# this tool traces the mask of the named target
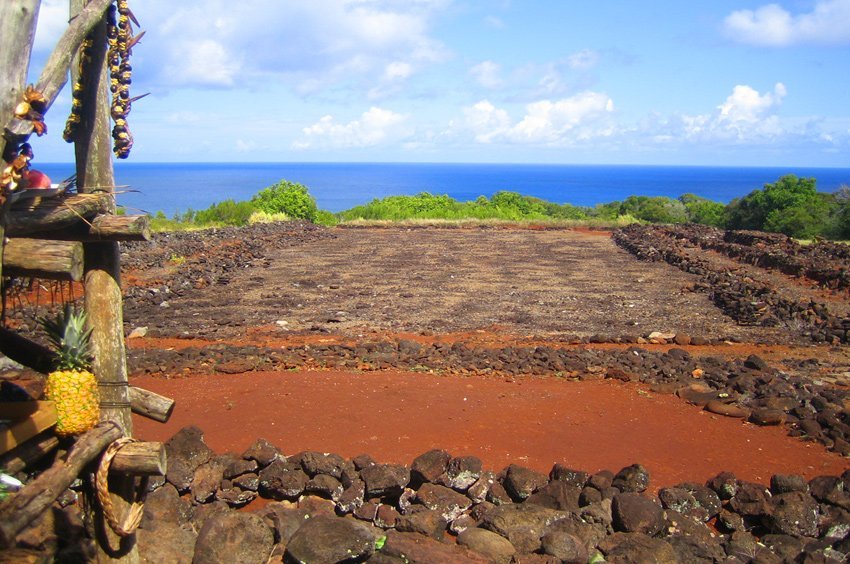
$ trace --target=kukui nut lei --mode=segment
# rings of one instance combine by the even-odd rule
[[[94,44],[93,39],[89,36],[82,42],[78,64],[77,79],[73,85],[72,96],[72,105],[71,112],[67,120],[63,135],[64,140],[70,143],[74,142],[81,118],[83,103],[85,77],[84,74],[87,64],[91,59],[91,50]]]
[[[133,101],[130,97],[129,90],[132,80],[132,67],[129,61],[133,46],[140,40],[144,32],[135,37],[132,33],[132,23],[139,25],[129,8],[127,0],[116,0],[117,10],[115,6],[110,7],[107,17],[107,38],[109,43],[108,60],[110,72],[110,89],[113,95],[111,110],[111,114],[115,124],[112,131],[112,136],[114,140],[114,154],[119,158],[127,158],[133,145],[133,139],[127,124],[127,118]]]
[[[106,14],[107,22],[108,61],[110,77],[110,90],[112,94],[111,116],[115,124],[112,131],[112,135],[114,142],[113,151],[117,158],[128,158],[134,140],[127,125],[127,118],[134,100],[139,98],[130,98],[129,89],[132,79],[132,67],[129,61],[132,48],[143,37],[144,31],[134,38],[131,22],[139,25],[129,8],[127,0],[118,0],[109,7]],[[90,58],[89,53],[92,43],[89,38],[83,44],[79,64],[78,81],[74,84],[72,110],[67,122],[64,134],[65,141],[73,142],[81,117],[85,79],[84,70]]]

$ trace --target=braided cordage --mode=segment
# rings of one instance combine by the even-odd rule
[[[95,476],[95,487],[98,499],[103,510],[105,518],[111,529],[118,535],[124,537],[133,534],[141,522],[149,479],[147,475],[141,478],[136,491],[136,498],[131,505],[123,523],[118,521],[110,495],[108,481],[109,468],[113,459],[123,446],[136,441],[135,439],[124,437],[116,440],[107,447],[102,457]]]

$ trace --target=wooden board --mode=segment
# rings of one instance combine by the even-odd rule
[[[0,454],[8,451],[55,424],[57,417],[53,402],[43,401],[31,401],[27,402],[0,402],[0,419],[10,421],[7,426],[0,427]]]

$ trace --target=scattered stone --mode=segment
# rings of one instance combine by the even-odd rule
[[[190,488],[194,474],[198,467],[212,459],[213,451],[203,442],[203,432],[196,427],[191,426],[183,428],[164,444],[168,461],[167,466],[166,479],[182,493]]]
[[[652,536],[660,532],[664,524],[664,518],[662,508],[649,499],[635,493],[622,493],[615,496],[612,501],[613,527],[617,531],[631,533],[642,533]]]
[[[404,466],[393,464],[377,464],[360,469],[360,474],[365,484],[366,492],[366,497],[398,497],[410,480],[410,470]]]
[[[438,512],[447,522],[451,522],[458,517],[472,505],[472,501],[468,497],[457,492],[449,488],[436,484],[426,483],[417,491],[417,501],[427,508]]]
[[[505,476],[502,483],[510,497],[517,502],[521,502],[527,498],[538,489],[547,485],[549,481],[547,477],[543,474],[518,465],[511,464],[506,470]]]
[[[493,562],[499,564],[509,564],[516,553],[514,546],[506,539],[500,535],[491,531],[480,528],[468,528],[457,536],[457,544],[465,547],[488,558]]]
[[[356,521],[327,516],[319,516],[305,521],[294,533],[287,544],[285,556],[287,561],[302,562],[325,562],[362,561],[374,553],[376,539],[380,536],[378,532]]]
[[[642,533],[630,533],[618,532],[607,537],[599,543],[599,548],[605,556],[605,562],[613,564],[623,564],[639,562],[656,562],[660,563],[673,562],[679,562],[672,546],[667,542],[661,539],[657,539]]]
[[[416,485],[431,482],[435,482],[440,476],[446,472],[451,455],[444,450],[434,449],[419,456],[414,460],[411,466],[411,482]]]
[[[474,564],[486,564],[490,562],[488,557],[474,552],[463,546],[443,543],[438,540],[429,537],[408,532],[394,531],[389,531],[386,536],[386,540],[380,552],[383,556],[394,557],[411,564],[424,564],[440,562],[450,563],[459,562]]]
[[[229,511],[210,517],[199,532],[194,552],[193,563],[204,563],[233,562],[264,564],[268,561],[274,542],[273,534],[260,517],[254,514]]]
[[[280,452],[278,448],[270,443],[265,439],[259,437],[242,455],[243,459],[255,461],[261,468],[269,465],[280,457]]]
[[[635,464],[624,468],[615,476],[612,482],[612,486],[625,493],[631,492],[642,493],[648,488],[650,478],[648,471],[641,464]]]

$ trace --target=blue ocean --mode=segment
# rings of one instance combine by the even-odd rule
[[[247,200],[260,190],[284,179],[306,185],[321,209],[337,212],[390,195],[408,195],[424,192],[448,195],[460,201],[473,200],[481,195],[488,197],[500,190],[512,191],[554,202],[588,206],[624,199],[631,195],[676,197],[688,192],[725,203],[775,181],[784,174],[816,178],[819,191],[830,192],[850,183],[850,168],[707,167],[683,166],[488,164],[350,163],[147,163],[120,162],[115,165],[118,202],[134,213],[163,211],[168,216],[191,209],[199,210],[226,199]],[[73,164],[40,164],[35,165],[57,182],[73,173]]]

